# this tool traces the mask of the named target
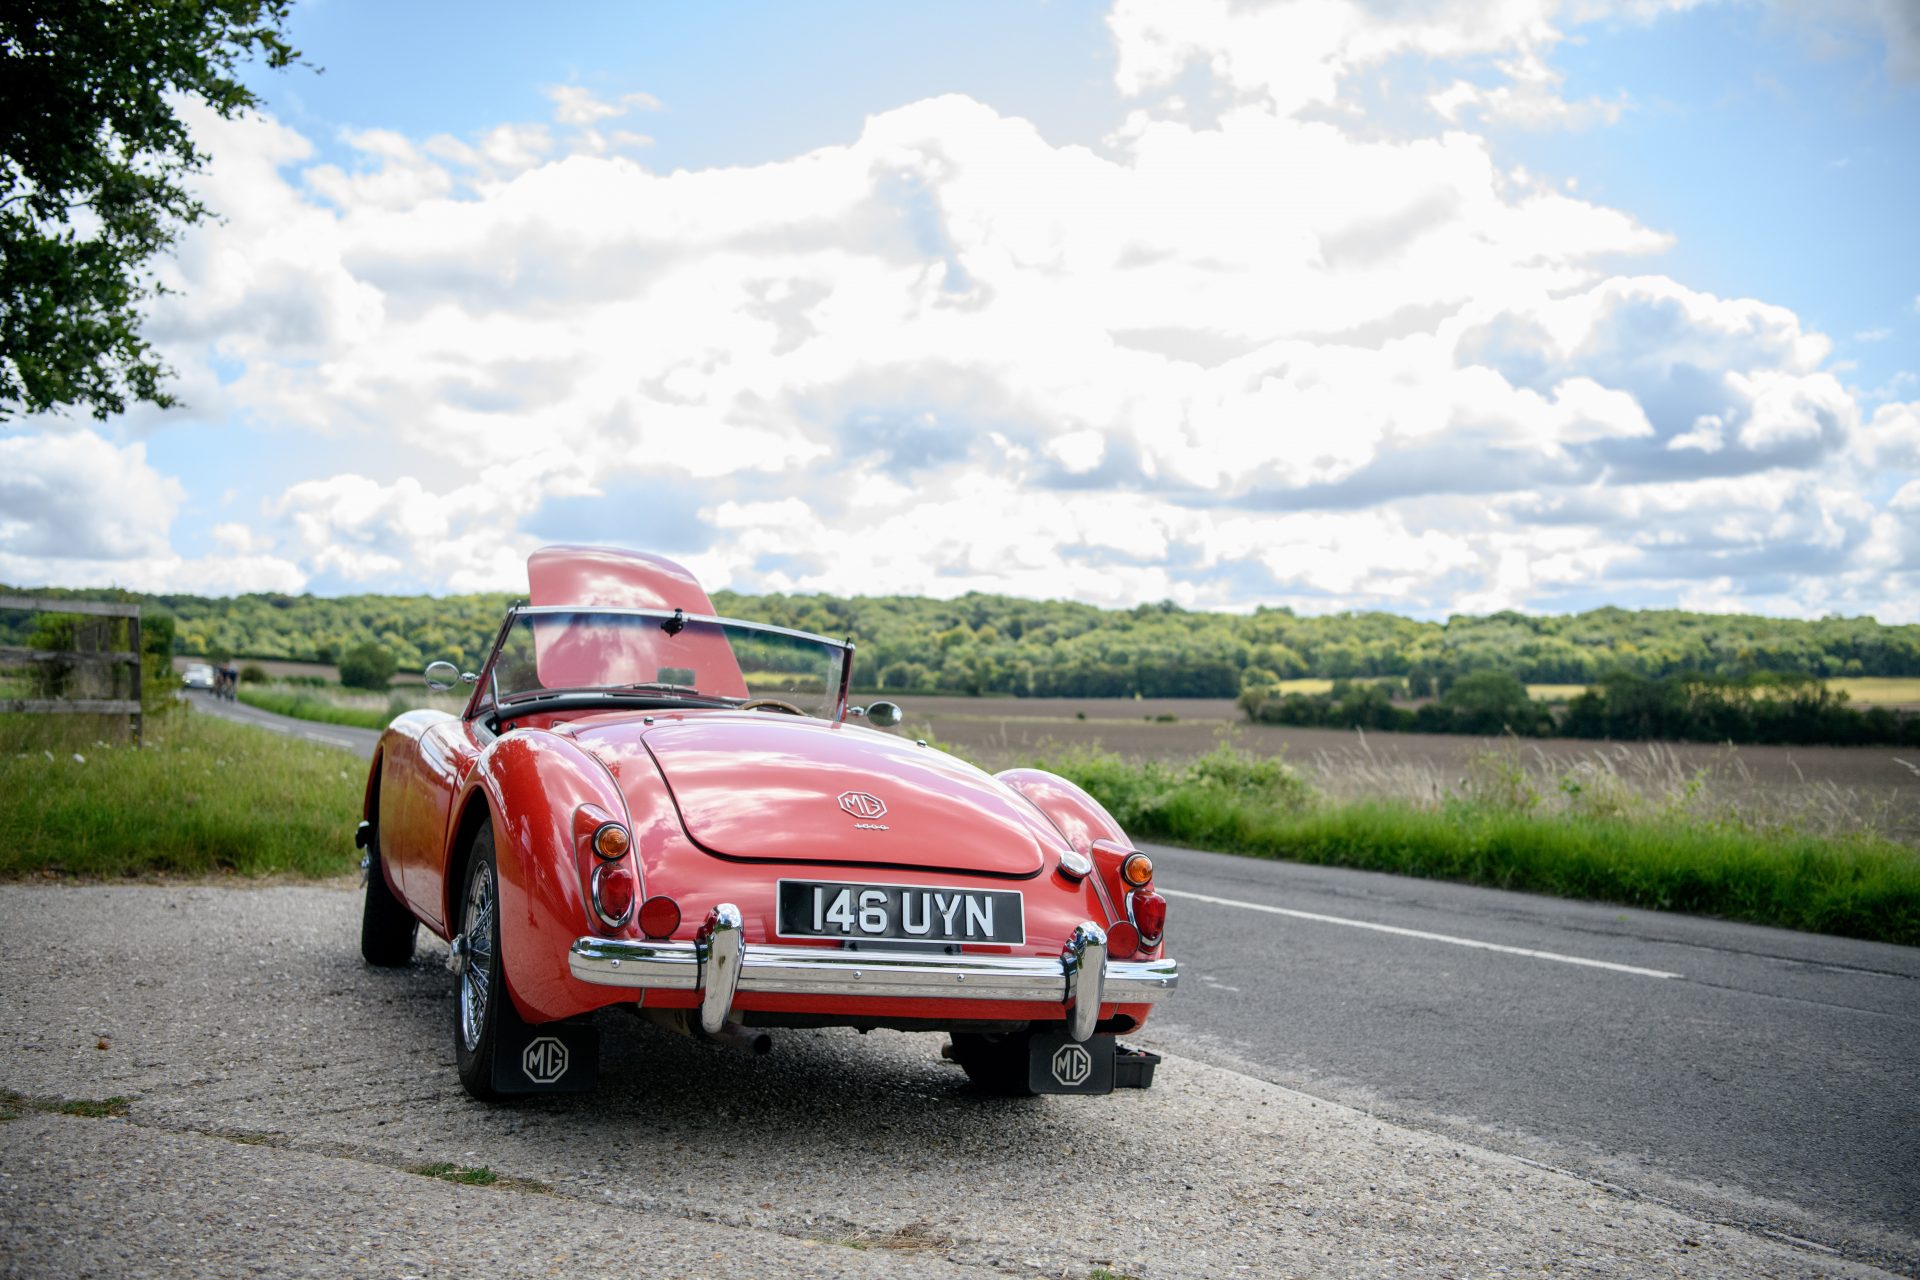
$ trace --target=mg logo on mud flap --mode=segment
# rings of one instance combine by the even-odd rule
[[[866,792],[849,791],[838,796],[838,804],[847,813],[857,818],[870,821],[886,814],[887,806],[877,797]]]
[[[566,1073],[569,1063],[568,1048],[558,1039],[548,1035],[531,1040],[524,1051],[522,1065],[525,1076],[535,1084],[550,1085],[557,1081]]]
[[[1056,1051],[1051,1060],[1051,1071],[1055,1080],[1063,1086],[1072,1088],[1084,1085],[1093,1073],[1092,1057],[1085,1048],[1078,1044],[1066,1044]]]

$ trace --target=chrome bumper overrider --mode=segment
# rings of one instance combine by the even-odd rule
[[[620,987],[701,991],[701,1025],[709,1035],[720,1031],[737,992],[1049,1002],[1065,1008],[1068,1036],[1080,1042],[1092,1035],[1101,1003],[1144,1004],[1156,1002],[1178,985],[1178,966],[1172,959],[1109,962],[1105,932],[1092,922],[1080,924],[1059,957],[967,956],[743,944],[741,912],[729,903],[712,911],[695,942],[651,942],[582,937],[571,946],[568,964],[574,977],[585,982]]]

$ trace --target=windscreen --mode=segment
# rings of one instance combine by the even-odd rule
[[[517,616],[502,641],[494,669],[495,688],[501,701],[532,693],[567,690],[633,690],[735,701],[773,697],[793,704],[811,716],[834,717],[847,648],[823,639],[735,622],[686,619],[667,614],[616,613],[582,610],[526,612]]]

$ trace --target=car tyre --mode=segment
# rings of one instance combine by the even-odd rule
[[[458,924],[466,946],[465,962],[458,975],[453,1012],[453,1034],[459,1078],[469,1094],[480,1101],[497,1102],[508,1098],[495,1088],[494,1061],[503,1031],[510,1033],[521,1024],[504,985],[499,930],[499,889],[491,822],[483,822],[476,836],[468,859]]]
[[[1016,1097],[1035,1096],[1029,1082],[1030,1032],[1000,1034],[955,1032],[952,1036],[953,1057],[965,1071],[970,1081],[980,1091],[997,1096]]]
[[[364,960],[371,965],[382,967],[399,967],[410,963],[414,952],[418,922],[387,884],[381,865],[377,837],[369,842],[361,936],[361,949]]]

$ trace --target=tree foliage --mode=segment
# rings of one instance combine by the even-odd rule
[[[1327,694],[1282,693],[1277,689],[1247,688],[1239,702],[1251,719],[1262,723],[1407,732],[1755,744],[1920,746],[1920,715],[1878,707],[1861,709],[1850,706],[1845,691],[1833,691],[1810,676],[1760,672],[1740,677],[1681,674],[1651,678],[1617,671],[1573,698],[1559,715],[1549,703],[1530,699],[1523,684],[1506,672],[1482,671],[1458,679],[1442,699],[1413,706],[1395,704],[1386,685],[1337,682]]]
[[[1885,626],[1869,618],[1790,619],[1610,609],[1557,617],[1502,614],[1425,622],[1380,612],[1302,617],[1276,608],[1241,614],[1191,612],[1163,602],[1115,611],[1078,603],[971,594],[948,600],[901,596],[745,595],[722,591],[713,595],[719,613],[856,640],[855,683],[862,689],[1028,696],[1230,697],[1300,675],[1350,679],[1346,697],[1392,707],[1391,697],[1363,682],[1385,678],[1445,695],[1475,671],[1503,672],[1523,683],[1593,683],[1616,671],[1651,679],[1691,672],[1723,678],[1766,672],[1810,676],[1920,676],[1920,625]],[[368,641],[386,649],[409,671],[442,657],[472,671],[484,660],[511,599],[506,593],[429,597],[256,594],[228,598],[43,589],[39,595],[134,599],[178,619],[180,652],[324,662]]]
[[[235,75],[240,62],[255,56],[280,69],[299,57],[282,35],[290,0],[10,0],[0,8],[0,417],[83,404],[99,419],[124,410],[129,399],[173,404],[162,384],[167,371],[140,334],[141,304],[160,289],[149,264],[180,232],[210,214],[183,181],[206,161],[175,109],[180,98],[197,99],[225,118],[255,106],[257,97]]]
[[[365,642],[352,647],[341,659],[338,665],[341,683],[347,687],[382,691],[386,690],[397,668],[396,658],[389,650],[377,644]]]

